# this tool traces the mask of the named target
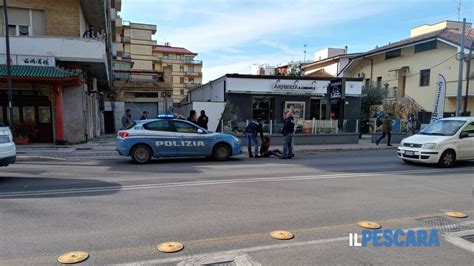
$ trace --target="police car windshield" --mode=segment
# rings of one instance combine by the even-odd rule
[[[454,135],[461,127],[463,125],[467,122],[463,121],[457,120],[438,120],[431,124],[420,132],[420,134],[425,135],[451,136]]]

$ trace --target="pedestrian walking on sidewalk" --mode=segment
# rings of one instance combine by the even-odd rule
[[[376,145],[378,146],[381,140],[388,136],[387,146],[392,146],[391,143],[391,136],[393,121],[390,113],[388,114],[386,114],[383,120],[382,131],[382,136],[376,141]]]
[[[284,115],[285,121],[282,131],[283,137],[283,156],[279,159],[292,159],[293,157],[293,147],[294,129],[295,125],[292,113],[291,112],[287,112],[285,117]]]
[[[133,120],[131,119],[132,113],[133,112],[129,109],[127,109],[124,116],[123,116],[121,120],[122,122],[122,128],[125,129],[132,125],[133,124]]]
[[[260,134],[261,139],[262,143],[264,142],[263,129],[261,117],[256,120],[252,120],[248,125],[245,130],[246,140],[248,148],[249,158],[254,158],[254,156],[252,152],[252,145],[254,146],[255,150],[255,158],[259,158],[258,148],[259,144],[258,145],[257,135]]]
[[[197,125],[207,130],[208,128],[208,116],[207,118],[206,114],[204,110],[201,110],[200,115],[197,121]]]

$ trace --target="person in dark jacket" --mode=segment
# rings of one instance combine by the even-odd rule
[[[288,111],[285,117],[285,122],[282,130],[283,138],[283,156],[279,159],[292,159],[293,157],[293,145],[294,129],[295,125],[292,113]]]
[[[133,112],[129,109],[127,109],[124,116],[123,116],[121,120],[122,124],[122,129],[126,129],[127,128],[133,124],[133,120],[131,119],[132,113]]]
[[[143,111],[142,115],[140,119],[141,120],[148,120],[149,112],[147,111]]]
[[[186,119],[189,121],[193,123],[197,123],[196,112],[195,110],[191,110],[188,118]]]
[[[254,145],[255,149],[255,158],[259,158],[260,157],[258,151],[258,143],[257,136],[260,132],[260,136],[263,144],[264,140],[263,131],[262,121],[261,118],[256,119],[258,120],[252,120],[248,125],[245,130],[246,140],[248,146],[249,158],[254,158],[253,154],[252,153],[252,145]]]
[[[201,110],[200,115],[197,121],[197,125],[207,130],[208,128],[208,117],[206,115],[204,110]]]
[[[391,115],[392,114],[386,114],[383,120],[382,129],[382,136],[376,141],[376,145],[379,145],[380,141],[387,136],[388,136],[387,146],[392,146],[391,143],[391,136],[393,121]]]

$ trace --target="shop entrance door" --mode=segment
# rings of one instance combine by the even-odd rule
[[[48,143],[53,142],[52,121],[52,110],[51,103],[47,96],[44,96],[37,91],[32,91],[26,90],[18,91],[14,90],[13,93],[13,123],[31,121],[34,125],[36,131],[30,135],[30,142],[39,142]],[[3,101],[0,101],[0,122],[7,122],[7,114],[8,110],[6,101],[7,97],[4,97]],[[6,91],[1,91],[0,95],[6,95]]]
[[[318,98],[313,98],[311,99],[310,112],[310,118],[313,119],[313,118],[317,120],[325,120],[326,118],[326,99]]]

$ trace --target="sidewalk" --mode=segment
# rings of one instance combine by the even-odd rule
[[[93,140],[84,144],[59,146],[51,144],[40,144],[18,145],[17,148],[17,161],[43,160],[45,159],[66,160],[99,160],[118,159],[123,157],[119,156],[115,149],[115,136],[104,136]],[[383,144],[377,146],[371,142],[370,136],[364,136],[360,140],[358,144],[342,144],[320,145],[295,145],[295,153],[316,152],[339,151],[370,150],[396,149],[397,145],[395,144],[391,148]],[[272,146],[273,149],[277,148],[282,150],[282,146]],[[248,153],[245,145],[243,149],[244,154]]]

